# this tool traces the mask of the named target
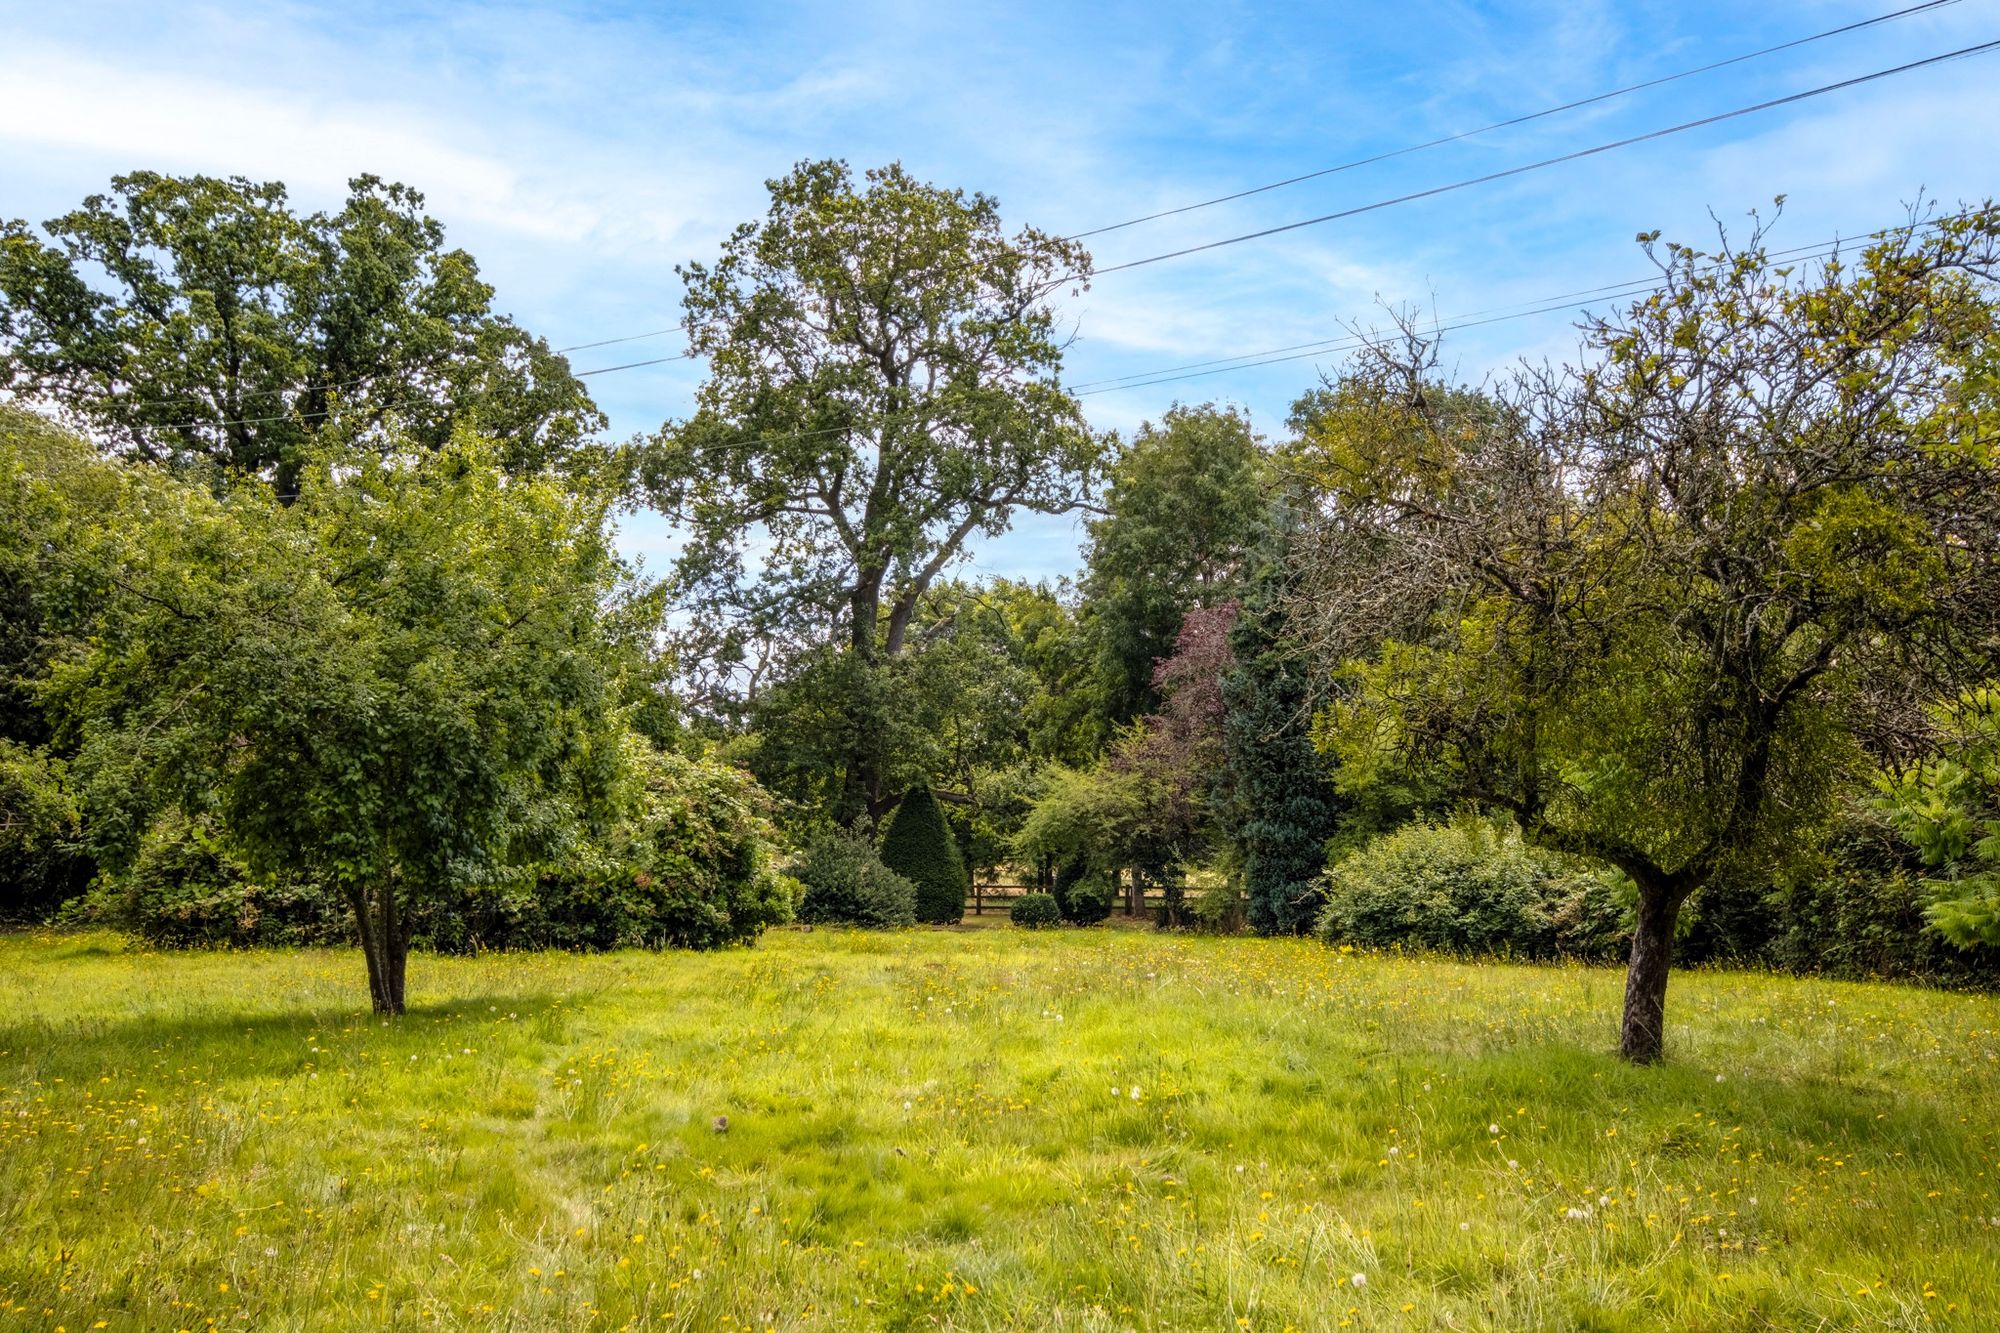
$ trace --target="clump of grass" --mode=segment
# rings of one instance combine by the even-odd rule
[[[525,955],[415,960],[413,1013],[388,1024],[367,1015],[355,957],[323,951],[156,955],[103,937],[0,937],[0,1328],[585,1328],[1561,1328],[1992,1327],[1999,1298],[2000,1001],[1985,997],[1720,973],[1677,976],[1670,1065],[1636,1071],[1610,1056],[1617,973],[1343,954],[1314,944],[1093,932],[853,933],[775,934],[755,950],[706,955]]]

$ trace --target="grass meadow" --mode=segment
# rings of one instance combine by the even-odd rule
[[[1684,973],[1672,985],[1669,1065],[1640,1071],[1612,1058],[1620,973],[1348,954],[1311,944],[1111,931],[964,930],[877,934],[777,931],[751,951],[412,960],[412,1013],[395,1023],[369,1017],[359,955],[333,951],[159,954],[102,934],[0,936],[0,1327],[42,1330],[687,1329],[1993,1328],[2000,1325],[2000,999],[1729,973]]]

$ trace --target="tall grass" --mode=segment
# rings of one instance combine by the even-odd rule
[[[0,1327],[152,1329],[1022,1328],[1117,1329],[1994,1327],[2000,1324],[2000,1002],[1985,997],[1719,973],[1675,979],[1668,1066],[1637,1071],[1611,1058],[1618,974],[1350,955],[1305,943],[1087,932],[934,931],[868,935],[818,930],[719,955],[526,955],[413,961],[410,1015],[390,1024],[369,1017],[359,957],[331,952],[160,955],[100,935],[0,937]]]

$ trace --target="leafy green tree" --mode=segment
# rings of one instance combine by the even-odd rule
[[[1863,753],[1900,733],[1916,698],[1986,675],[2000,607],[2000,467],[1992,437],[1991,379],[1966,371],[1991,350],[1997,324],[1987,275],[2000,263],[2000,212],[1989,206],[1888,233],[1860,257],[1805,271],[1770,264],[1759,238],[1713,255],[1674,245],[1659,253],[1663,284],[1624,315],[1586,326],[1600,360],[1583,370],[1529,374],[1485,408],[1452,410],[1430,380],[1428,345],[1378,349],[1342,387],[1350,408],[1314,442],[1327,505],[1309,572],[1305,636],[1345,697],[1321,717],[1346,787],[1413,771],[1452,796],[1513,813],[1531,842],[1618,868],[1636,885],[1638,902],[1619,1049],[1640,1063],[1661,1057],[1668,976],[1681,905],[1704,886],[1758,882],[1819,837],[1843,785],[1865,769]]]
[[[884,741],[894,695],[875,678],[907,650],[923,596],[977,535],[1004,532],[1017,511],[1066,513],[1085,499],[1100,447],[1057,378],[1062,350],[1049,293],[1088,274],[1082,248],[1031,228],[1006,236],[993,199],[925,185],[896,165],[871,171],[860,189],[842,162],[808,162],[770,184],[768,215],[736,230],[715,263],[682,268],[689,343],[710,365],[693,418],[663,429],[640,464],[648,495],[687,532],[677,580],[701,630],[688,655],[759,672],[838,644],[850,663],[826,678],[845,694],[838,818],[878,818],[893,808],[903,789],[890,777],[899,758]]]
[[[915,913],[917,921],[930,924],[955,923],[962,919],[969,882],[961,856],[935,796],[926,788],[920,787],[910,792],[896,809],[884,833],[881,850],[881,862],[892,871],[910,880],[916,887]]]
[[[1160,701],[1153,679],[1156,663],[1172,655],[1183,619],[1190,610],[1215,606],[1238,597],[1247,556],[1261,534],[1269,506],[1270,464],[1247,419],[1234,409],[1208,405],[1171,407],[1157,425],[1145,423],[1109,464],[1103,515],[1092,520],[1083,589],[1097,649],[1104,715],[1111,724],[1124,723],[1154,709]]]
[[[252,871],[302,876],[333,889],[352,911],[377,1012],[401,1012],[412,926],[426,905],[449,901],[468,883],[496,883],[515,868],[562,858],[594,829],[610,833],[620,784],[630,780],[618,694],[657,609],[629,605],[606,521],[609,493],[504,475],[486,446],[469,441],[395,465],[369,455],[322,458],[301,473],[297,502],[287,507],[253,486],[219,497],[146,469],[107,467],[117,501],[70,525],[54,555],[97,593],[43,688],[78,735],[78,788],[107,865],[131,858],[156,809],[170,805],[215,818]]]
[[[42,681],[64,648],[56,630],[74,608],[95,596],[95,586],[56,559],[70,524],[115,500],[115,491],[96,476],[96,456],[85,443],[19,407],[0,405],[0,921],[38,921],[85,889],[97,869],[86,844],[69,764],[75,752],[38,696]],[[59,488],[44,484],[47,477],[64,477],[68,484]]]
[[[38,748],[0,737],[0,922],[29,922],[39,920],[85,887],[87,862],[77,855],[82,840],[80,816],[61,761]]]
[[[216,467],[274,479],[281,496],[293,493],[312,446],[334,439],[377,449],[440,449],[462,428],[492,439],[499,462],[513,472],[536,471],[573,456],[604,420],[563,359],[490,307],[493,295],[469,253],[445,247],[442,225],[424,213],[421,193],[368,176],[357,177],[341,210],[301,216],[291,208],[282,184],[140,172],[114,178],[111,191],[46,224],[46,242],[21,220],[0,225],[0,388],[52,411],[119,453],[180,466]]]

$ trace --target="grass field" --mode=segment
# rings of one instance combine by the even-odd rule
[[[1609,1056],[1620,978],[1614,971],[1486,966],[1343,954],[1310,944],[1113,932],[963,931],[776,933],[753,950],[714,955],[511,956],[413,961],[411,1015],[390,1025],[368,1017],[359,956],[324,952],[164,955],[103,936],[0,936],[0,1326],[35,1329],[1138,1328],[1146,1329],[1995,1327],[2000,1324],[2000,1000],[1713,972],[1676,978],[1668,1067],[1635,1071]]]

